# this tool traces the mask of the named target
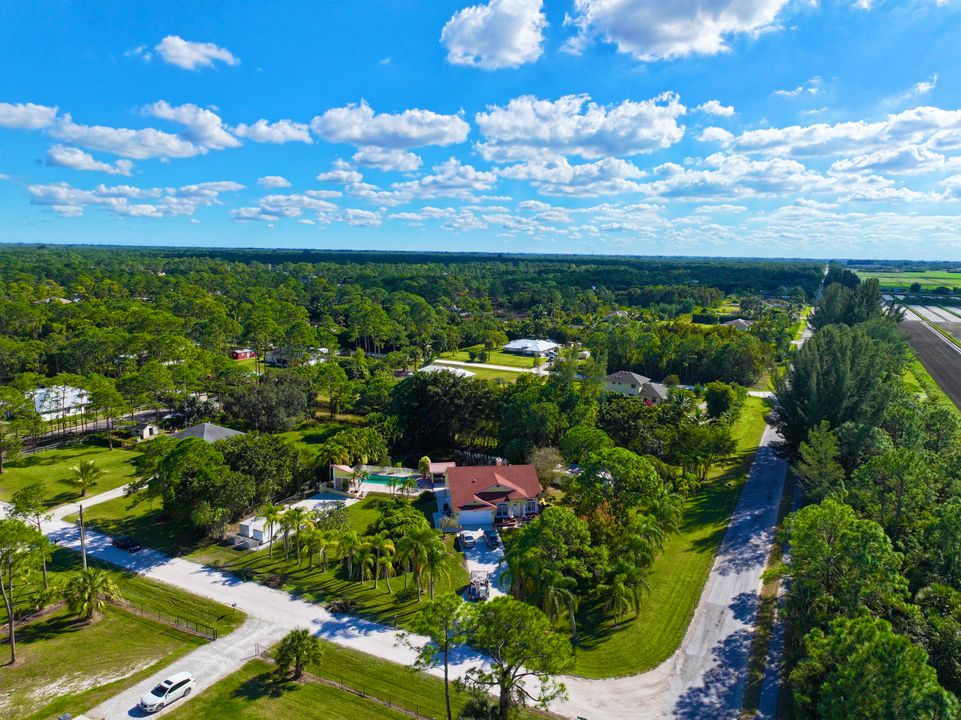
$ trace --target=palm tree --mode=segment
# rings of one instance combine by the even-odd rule
[[[302,530],[312,530],[314,526],[311,517],[311,513],[307,508],[300,506],[293,506],[284,515],[289,518],[290,528],[295,532],[296,554],[298,566],[301,564]]]
[[[551,573],[544,579],[545,585],[542,589],[542,608],[553,623],[562,612],[566,611],[571,625],[572,638],[576,640],[576,627],[575,614],[578,603],[577,598],[571,588],[574,584],[572,580],[558,573]]]
[[[304,536],[303,541],[308,560],[308,570],[312,570],[314,555],[318,553],[323,542],[323,533],[317,529],[310,528],[302,531]]]
[[[64,598],[71,613],[86,620],[92,620],[96,612],[102,612],[107,601],[122,601],[122,596],[112,576],[102,569],[90,567],[79,572],[70,579],[63,592]]]
[[[391,495],[395,494],[396,489],[398,485],[398,478],[392,476],[388,478],[387,484],[390,490]]]
[[[392,589],[390,583],[390,578],[396,574],[396,572],[393,561],[393,553],[384,553],[378,560],[378,570],[384,577],[388,593],[392,593]]]
[[[389,556],[395,552],[395,546],[392,540],[382,532],[381,534],[375,535],[372,541],[376,554],[376,558],[375,563],[378,571],[380,570],[382,556],[386,555]],[[379,572],[375,571],[374,586],[375,590],[378,585]]]
[[[327,530],[319,534],[319,545],[318,549],[320,553],[322,561],[323,571],[327,573],[328,567],[328,553],[336,549],[340,542],[340,533],[335,530]]]
[[[351,483],[353,489],[357,490],[370,474],[369,472],[362,467],[356,469],[352,472]]]
[[[421,578],[421,568],[426,561],[426,543],[432,533],[428,527],[416,526],[407,530],[397,543],[397,556],[405,562],[405,590],[407,586],[407,571],[412,572],[414,581],[418,592],[418,603],[421,598],[422,589]]]
[[[401,483],[401,488],[404,492],[405,496],[409,498],[412,490],[416,490],[417,486],[417,479],[414,477],[408,477],[403,479]]]
[[[78,465],[70,468],[72,475],[67,481],[78,487],[80,491],[80,497],[85,497],[87,493],[88,489],[95,487],[99,479],[103,474],[103,470],[97,466],[96,462],[92,460],[81,460]]]
[[[360,545],[356,553],[354,563],[358,571],[358,578],[360,582],[370,579],[374,574],[376,563],[374,544],[369,541],[363,541]]]
[[[432,602],[435,596],[435,582],[438,577],[449,577],[449,568],[447,563],[448,553],[447,547],[441,538],[428,528],[429,538],[425,543],[425,557],[424,566],[428,573],[429,579],[429,597]]]
[[[342,561],[346,563],[348,571],[348,578],[353,579],[353,566],[354,560],[361,545],[360,539],[356,531],[350,530],[343,534],[340,541],[340,546],[342,554]]]
[[[640,603],[639,594],[636,587],[632,587],[628,582],[625,574],[617,573],[608,584],[598,584],[597,589],[598,595],[604,599],[604,608],[605,612],[613,614],[615,619],[615,627],[619,626],[621,620],[626,613],[632,610],[637,613]]]
[[[285,675],[293,668],[293,679],[298,679],[302,676],[305,666],[311,663],[315,664],[320,662],[323,653],[323,649],[317,637],[313,635],[306,629],[298,629],[289,633],[283,639],[275,652],[275,659],[279,672]]]
[[[269,502],[260,507],[260,513],[264,518],[267,526],[269,541],[269,546],[268,555],[272,558],[272,548],[274,536],[274,528],[280,519],[284,511],[284,507]]]
[[[295,529],[296,516],[290,514],[290,510],[286,510],[280,517],[279,523],[283,533],[285,561],[289,560],[290,538],[291,531]]]

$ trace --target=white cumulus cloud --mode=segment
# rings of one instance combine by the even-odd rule
[[[194,42],[188,41],[176,35],[168,35],[154,48],[164,61],[187,70],[210,66],[219,61],[231,66],[238,65],[241,61],[227,49],[208,42]]]
[[[78,148],[65,146],[57,144],[48,149],[46,156],[46,164],[51,166],[62,167],[86,171],[96,171],[116,175],[130,176],[133,165],[129,160],[119,159],[113,164],[96,160],[93,156]]]
[[[258,178],[257,182],[261,187],[268,188],[284,188],[291,187],[291,183],[283,176],[277,176],[265,176]]]
[[[445,25],[441,34],[441,41],[448,51],[447,60],[453,64],[474,66],[485,69],[511,68],[536,61],[542,55],[543,30],[547,24],[546,18],[542,11],[542,0],[490,0],[487,4],[474,5],[458,11]]]
[[[726,106],[716,99],[712,99],[705,102],[694,108],[695,110],[706,114],[727,117],[735,115],[735,110],[733,106]]]
[[[58,112],[58,108],[30,103],[10,103],[0,102],[0,127],[15,129],[27,129],[32,130],[48,128],[54,123]]]
[[[140,129],[116,128],[105,126],[92,126],[76,124],[68,114],[50,130],[50,134],[63,141],[95,150],[133,159],[168,158],[178,158],[191,157],[207,153],[207,148],[193,143],[176,134],[168,133],[152,128]]]
[[[203,147],[213,149],[231,148],[240,146],[241,142],[228,131],[220,117],[211,110],[189,103],[173,107],[163,99],[153,104],[143,108],[144,113],[153,117],[170,121],[183,125],[185,130],[180,134],[187,140]]]
[[[313,140],[310,134],[307,124],[295,122],[288,119],[270,122],[265,119],[261,119],[252,124],[239,124],[231,130],[237,135],[258,142],[280,144],[291,142],[303,142],[307,144],[312,144]]]
[[[594,38],[615,44],[620,52],[627,53],[642,61],[666,60],[694,55],[712,55],[728,50],[728,40],[739,35],[755,35],[776,27],[778,15],[787,4],[786,0],[574,0],[575,15],[566,21],[577,28],[577,35],[568,41],[566,48],[576,53]]]
[[[496,161],[528,160],[537,158],[548,159],[561,154],[574,154],[588,159],[646,153],[669,147],[682,139],[685,128],[676,121],[687,111],[677,94],[668,92],[644,101],[625,100],[621,104],[608,107],[592,102],[587,94],[564,96],[555,101],[542,100],[530,95],[514,98],[505,106],[489,106],[487,112],[478,113],[475,119],[485,138],[476,148],[485,159]]]
[[[401,149],[407,149],[431,145],[447,145],[464,142],[470,129],[467,123],[456,115],[445,115],[422,109],[409,109],[397,114],[383,113],[377,115],[366,101],[328,110],[311,121],[311,131],[328,142]]]
[[[421,159],[416,153],[394,148],[385,148],[374,146],[363,146],[352,157],[352,161],[359,166],[376,168],[387,171],[408,172],[416,171],[423,164]]]

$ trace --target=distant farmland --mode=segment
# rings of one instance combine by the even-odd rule
[[[901,272],[879,272],[858,270],[857,274],[862,278],[877,278],[883,288],[896,288],[907,289],[916,282],[926,289],[932,289],[942,286],[950,288],[961,287],[961,272],[935,271]]]

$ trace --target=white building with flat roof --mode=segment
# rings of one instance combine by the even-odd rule
[[[524,338],[511,341],[503,347],[504,352],[525,355],[535,357],[542,357],[552,353],[556,353],[560,348],[559,344],[550,340]]]

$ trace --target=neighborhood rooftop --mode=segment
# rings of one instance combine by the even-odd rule
[[[205,422],[185,429],[174,434],[174,437],[178,439],[195,438],[201,439],[206,442],[211,443],[231,437],[244,434],[242,432],[210,423]]]

